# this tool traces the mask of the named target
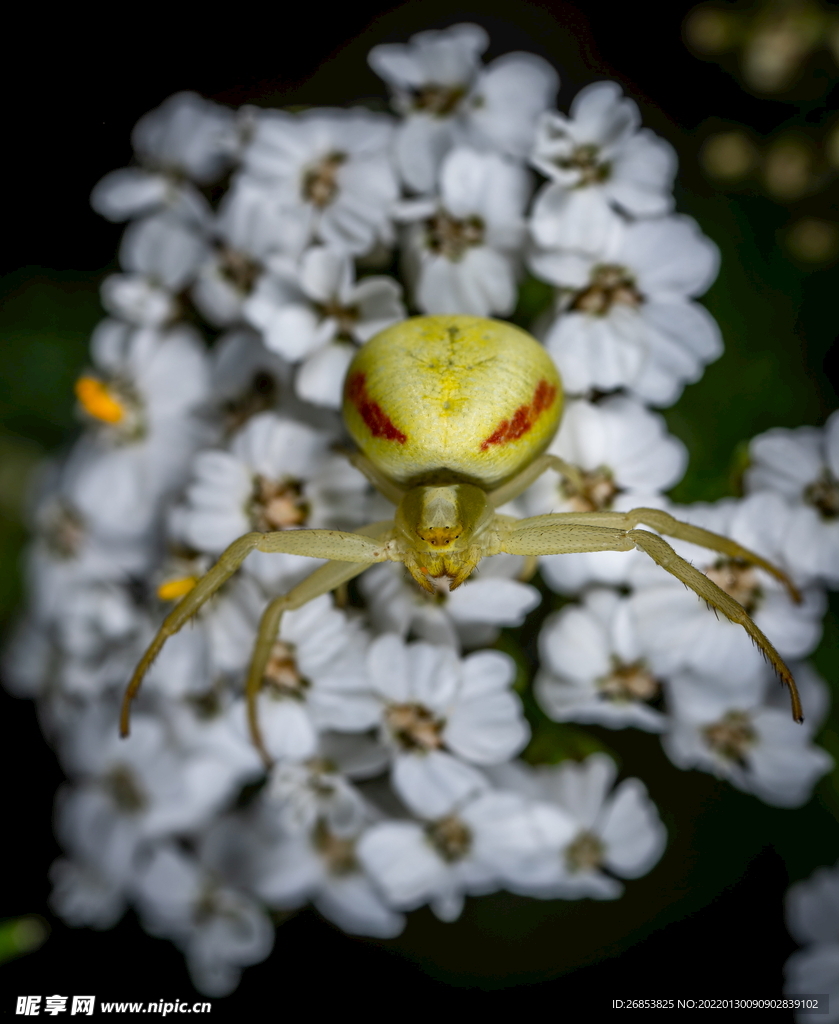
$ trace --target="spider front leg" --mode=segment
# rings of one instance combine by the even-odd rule
[[[386,537],[390,522],[372,524],[357,533],[328,530],[292,530],[267,533],[249,533],[238,539],[225,550],[217,562],[167,616],[137,666],[123,698],[120,720],[120,733],[124,737],[129,734],[131,704],[139,690],[145,675],[168,638],[180,630],[238,569],[249,553],[255,550],[266,552],[298,554],[316,558],[326,558],[338,563],[361,563],[358,573],[371,564],[391,558],[387,545],[375,537]],[[340,579],[319,593],[325,593],[344,580]],[[373,532],[373,536],[364,536],[365,531]],[[314,576],[329,565],[315,571]],[[305,599],[310,601],[317,593]],[[347,580],[357,573],[351,572]]]
[[[660,537],[648,531],[593,524],[604,521],[630,525],[634,522],[644,522],[659,527],[648,520],[651,513],[666,528],[667,532],[728,554],[736,549],[737,556],[762,567],[771,565],[758,556],[728,539],[679,522],[666,514],[650,509],[638,509],[627,513],[550,514],[498,525],[498,539],[500,550],[516,554],[540,555],[611,550],[626,551],[636,548],[646,552],[658,564],[732,621],[742,626],[769,661],[789,690],[794,720],[802,722],[803,716],[799,695],[791,672],[774,647],[741,605],[706,576],[681,557]],[[777,569],[770,567],[774,575],[786,581],[786,577]],[[681,530],[679,534],[670,533],[674,525]],[[700,539],[699,535],[705,536],[712,544]]]
[[[246,697],[248,722],[252,740],[267,769],[271,769],[273,762],[265,747],[258,719],[257,701],[273,646],[277,639],[283,613],[297,609],[324,594],[328,593],[362,573],[372,564],[373,560],[361,564],[333,561],[320,567],[286,594],[275,598],[269,603],[262,614],[247,677],[245,693]],[[392,521],[371,524],[359,530],[359,534],[366,535],[378,541],[380,546],[389,536],[392,531]]]

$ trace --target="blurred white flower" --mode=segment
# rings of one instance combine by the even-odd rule
[[[570,393],[625,388],[653,405],[670,405],[677,399],[685,384],[698,380],[705,365],[723,353],[719,327],[704,307],[689,300],[705,292],[717,274],[719,255],[716,246],[705,237],[690,217],[674,216],[629,224],[616,219],[585,255],[558,249],[536,251],[529,260],[534,273],[560,287],[559,315],[545,336],[545,343],[558,365],[566,388]]]
[[[828,1000],[828,1009],[824,1019],[827,1024],[839,1021],[839,864],[831,868],[821,867],[808,879],[797,883],[788,890],[786,901],[786,914],[789,931],[804,947],[790,957],[785,966],[786,981],[783,992],[788,995],[824,994]],[[805,1013],[796,1013],[795,1018],[798,1022],[805,1020]]]
[[[529,175],[520,165],[499,154],[460,147],[450,152],[443,162],[440,174],[439,198],[415,200],[402,203],[398,212],[401,219],[415,222],[407,229],[404,257],[417,305],[425,313],[455,313],[485,316],[491,313],[510,314],[516,303],[516,278],[524,231],[523,214],[530,188]]]
[[[667,756],[681,769],[697,768],[727,779],[739,789],[753,794],[768,804],[781,807],[799,807],[809,800],[813,786],[834,765],[831,757],[822,749],[811,744],[811,731],[793,720],[788,710],[767,706],[763,698],[767,687],[778,683],[766,674],[748,685],[739,679],[734,686],[728,678],[690,673],[681,673],[671,678],[668,690],[668,701],[673,713],[670,731],[661,738]]]
[[[669,212],[674,205],[670,192],[676,169],[676,156],[670,145],[646,129],[639,129],[640,115],[634,102],[623,97],[616,82],[598,82],[581,89],[572,103],[569,117],[548,111],[540,117],[530,162],[550,180],[535,197],[531,221],[532,234],[540,245],[589,253],[596,252],[603,233],[616,222],[614,206],[635,217],[655,217]]]
[[[615,877],[636,878],[647,873],[661,857],[666,845],[666,831],[643,783],[635,778],[625,779],[611,792],[617,773],[614,761],[604,754],[595,753],[580,763],[566,761],[554,766],[531,768],[519,762],[492,769],[491,774],[496,782],[558,809],[571,824],[570,832],[558,833],[530,877],[510,886],[514,891],[543,898],[577,899],[581,898],[614,899],[622,894],[624,885]]]
[[[509,689],[514,673],[513,661],[498,651],[480,651],[461,660],[450,648],[421,643],[407,645],[394,634],[385,634],[371,644],[368,656],[370,683],[381,703],[381,733],[393,752],[392,782],[398,794],[412,810],[429,818],[442,815],[459,800],[485,786],[485,779],[474,766],[498,763],[520,752],[530,735],[518,698]]]
[[[751,465],[746,472],[744,481],[748,492],[775,491],[783,495],[792,506],[784,548],[787,559],[806,577],[825,580],[831,587],[839,586],[839,413],[833,413],[824,428],[800,427],[793,430],[775,428],[753,439],[750,445]]]
[[[614,729],[632,726],[651,732],[659,732],[666,728],[666,717],[648,704],[661,695],[661,684],[647,665],[627,600],[613,591],[597,588],[586,593],[582,606],[570,605],[546,619],[539,639],[542,667],[536,677],[535,692],[543,709],[554,721],[574,721],[601,724]]]
[[[148,861],[138,872],[133,888],[143,926],[150,934],[171,939],[183,950],[193,982],[201,993],[217,997],[229,994],[238,984],[242,967],[261,962],[269,955],[274,943],[274,928],[264,910],[248,895],[220,886],[205,873],[194,859],[172,845],[166,844],[155,848]]]
[[[233,246],[261,259],[273,250],[298,255],[316,240],[358,255],[371,251],[377,243],[392,244],[391,208],[398,196],[398,183],[388,155],[394,129],[390,118],[361,109],[343,110],[322,108],[294,114],[274,110],[257,112],[250,140],[242,158],[242,172],[227,197],[222,213],[223,232]],[[272,222],[280,230],[265,232]]]
[[[426,822],[390,821],[374,824],[360,839],[357,855],[393,907],[408,910],[428,901],[436,916],[444,921],[455,921],[462,911],[465,894],[484,894],[527,877],[542,860],[549,837],[567,838],[572,828],[565,816],[547,807],[532,804],[514,792],[482,792],[466,794],[443,805],[433,801],[424,807],[418,799],[416,811]]]
[[[357,345],[405,317],[405,308],[401,301],[401,287],[392,277],[372,276],[355,283],[352,259],[348,254],[320,245],[307,250],[298,261],[276,256],[269,259],[267,269],[244,304],[243,312],[248,321],[261,330],[266,346],[291,362],[302,362],[296,380],[297,393],[306,400],[335,409],[340,409],[344,377]]]
[[[479,58],[490,42],[486,32],[477,25],[465,23],[440,31],[426,31],[412,36],[408,45],[390,44],[373,47],[368,58],[371,67],[391,86],[394,107],[404,118],[397,127],[394,147],[397,165],[404,181],[414,192],[427,193],[434,190],[439,164],[455,143],[466,142],[479,148],[491,148],[519,159],[525,158],[532,146],[537,115],[553,102],[559,82],[555,70],[542,59],[527,53],[509,53],[482,68]]]

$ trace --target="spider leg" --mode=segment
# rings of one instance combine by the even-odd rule
[[[289,530],[267,533],[249,533],[238,539],[225,550],[216,563],[181,600],[165,619],[140,661],[124,694],[120,719],[120,733],[124,738],[129,733],[131,703],[138,692],[145,674],[169,637],[175,634],[236,571],[251,551],[292,553],[333,560],[339,563],[362,563],[362,569],[373,563],[390,559],[392,555],[380,541],[362,534],[328,530]],[[392,525],[388,520],[365,528],[384,537]]]
[[[492,491],[488,492],[488,500],[493,507],[499,507],[519,496],[537,479],[548,469],[553,469],[572,483],[581,487],[582,475],[578,468],[554,455],[546,453],[540,456],[518,474]]]
[[[645,522],[648,514],[657,511],[644,509],[626,513],[557,514],[539,516],[514,522],[499,520],[496,527],[498,550],[519,554],[530,555],[612,550],[626,551],[636,547],[644,551],[660,565],[732,621],[742,626],[766,657],[790,692],[793,716],[797,722],[803,721],[800,699],[792,674],[774,647],[740,604],[702,573],[681,557],[660,537],[645,530],[625,529],[597,525],[605,520],[619,524],[636,515]],[[760,566],[763,560],[725,538],[718,539],[731,547],[723,549],[727,554],[732,547],[746,554]],[[673,520],[678,527],[692,528]]]

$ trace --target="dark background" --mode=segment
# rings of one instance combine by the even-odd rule
[[[786,123],[824,124],[839,98],[818,65],[790,103],[749,95],[726,67],[694,58],[681,41],[681,23],[691,3],[644,6],[601,2],[448,4],[424,0],[396,6],[232,5],[229,11],[128,6],[113,10],[17,11],[6,24],[3,299],[0,339],[0,541],[0,610],[8,621],[20,596],[16,557],[25,535],[20,519],[19,480],[35,456],[68,443],[75,429],[71,384],[83,364],[90,330],[99,318],[98,283],[113,268],[122,226],[101,221],[88,207],[90,189],[102,175],[131,161],[130,131],[138,117],[178,90],[191,89],[229,105],[339,104],[384,93],[383,84],[366,68],[365,53],[380,41],[404,42],[415,31],[470,20],[482,23],[493,37],[489,57],[520,48],[542,54],[560,68],[560,109],[589,81],[615,77],[639,104],[646,124],[671,141],[680,152],[679,209],[693,214],[723,251],[723,271],[706,300],[726,335],[727,352],[666,416],[692,452],[689,479],[676,490],[679,500],[712,500],[732,492],[745,440],[773,425],[821,424],[838,399],[827,378],[835,373],[835,269],[796,267],[780,247],[785,226],[802,211],[829,214],[827,197],[811,197],[795,208],[778,206],[753,187],[722,193],[702,179],[696,156],[703,137],[721,123],[740,123],[765,136]],[[238,992],[213,1006],[213,1017],[247,1018],[256,1012],[285,1013],[293,1004],[324,1010],[381,1005],[422,1009],[496,1006],[526,1014],[544,1002],[551,1015],[589,1010],[629,996],[779,996],[784,961],[796,946],[784,929],[782,902],[787,885],[837,856],[836,783],[824,779],[808,807],[792,812],[769,808],[706,776],[675,771],[650,737],[594,730],[629,773],[643,777],[664,814],[672,840],[662,864],[615,905],[535,903],[502,895],[470,901],[462,923],[439,925],[425,909],[413,915],[404,939],[384,943],[348,938],[307,910],[282,925],[270,960],[246,971]],[[94,993],[101,999],[193,998],[181,956],[169,943],[146,937],[131,915],[111,933],[66,929],[46,908],[48,866],[58,854],[50,824],[52,795],[63,777],[39,732],[33,705],[1,694],[3,865],[0,917],[39,912],[53,929],[41,950],[0,967],[0,1011],[11,1015],[17,994]],[[839,631],[834,613],[815,661],[835,682]],[[820,739],[837,757],[839,746],[835,724]]]

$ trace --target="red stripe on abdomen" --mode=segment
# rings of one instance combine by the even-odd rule
[[[535,424],[543,412],[551,407],[556,399],[557,393],[557,387],[542,379],[537,385],[530,403],[519,407],[510,419],[502,420],[491,434],[481,444],[481,450],[486,451],[490,446],[504,444],[518,439],[528,432]]]
[[[348,380],[346,389],[348,399],[357,409],[362,419],[370,431],[373,437],[380,437],[390,440],[394,440],[401,444],[406,442],[407,436],[396,427],[377,402],[371,399],[366,390],[366,378],[364,372],[355,372]]]

